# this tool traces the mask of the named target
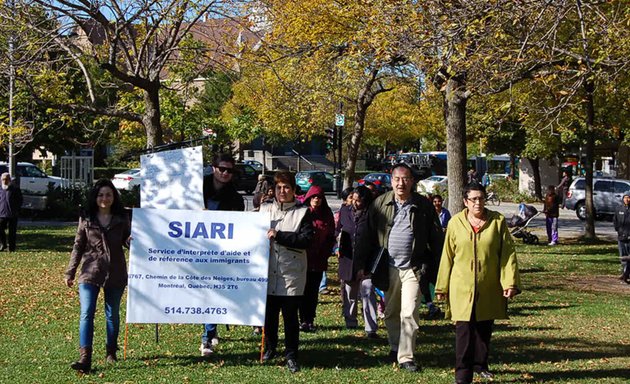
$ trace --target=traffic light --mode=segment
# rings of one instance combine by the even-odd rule
[[[336,128],[326,128],[326,148],[327,152],[334,151],[336,148]]]

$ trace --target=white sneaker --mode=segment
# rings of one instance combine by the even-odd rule
[[[554,246],[558,244],[555,242],[551,242],[547,245],[552,246]]]
[[[212,355],[213,351],[212,344],[204,343],[202,343],[200,347],[201,356],[206,357]]]
[[[216,346],[219,344],[219,340],[218,337],[215,337],[211,339],[211,344],[212,346]]]

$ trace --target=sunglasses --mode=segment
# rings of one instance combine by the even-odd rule
[[[218,167],[215,168],[218,169],[220,173],[225,173],[226,171],[229,175],[230,174],[234,173],[235,170],[232,168],[218,166]]]

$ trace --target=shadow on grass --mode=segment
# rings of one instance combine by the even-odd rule
[[[564,248],[564,250],[562,246],[557,246],[552,249],[546,248],[536,248],[528,249],[526,253],[531,254],[558,255],[560,256],[565,255],[598,255],[613,254],[617,254],[618,250],[616,246],[604,247],[568,247]]]
[[[56,232],[46,233],[45,231],[29,232],[20,232],[18,231],[18,246],[21,250],[38,251],[65,252],[71,252],[74,241],[74,234],[70,235],[63,235]]]

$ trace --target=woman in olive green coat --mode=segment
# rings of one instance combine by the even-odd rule
[[[471,383],[475,372],[485,379],[493,376],[488,370],[488,350],[494,319],[507,319],[507,300],[520,292],[520,278],[514,245],[504,217],[500,214],[485,208],[485,188],[477,183],[471,183],[464,189],[464,203],[466,208],[451,219],[447,231],[435,291],[438,300],[448,299],[450,318],[456,323],[456,384]]]

